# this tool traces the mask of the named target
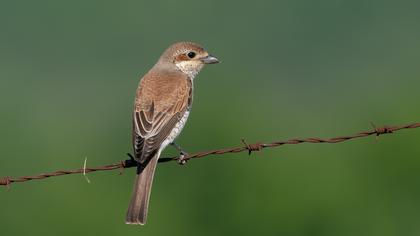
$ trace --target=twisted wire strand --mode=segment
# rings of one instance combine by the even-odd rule
[[[275,141],[268,143],[261,143],[261,142],[249,144],[243,139],[242,140],[243,146],[225,148],[199,152],[185,156],[179,156],[162,158],[158,159],[160,163],[172,161],[177,161],[182,164],[191,159],[200,158],[211,155],[222,155],[228,153],[237,153],[247,151],[249,155],[255,151],[260,151],[266,148],[271,148],[286,145],[309,143],[338,143],[354,139],[361,138],[373,135],[379,136],[385,134],[390,134],[403,129],[412,129],[420,127],[420,122],[410,123],[410,124],[395,126],[388,126],[376,127],[372,124],[373,128],[372,130],[360,132],[352,135],[334,137],[332,138],[322,138],[314,137],[301,139],[301,138],[292,139],[281,141]],[[18,183],[33,180],[38,180],[65,175],[83,173],[88,173],[98,171],[106,171],[118,169],[130,168],[136,166],[136,162],[134,160],[132,154],[127,155],[131,158],[118,163],[97,167],[75,169],[73,170],[60,170],[49,173],[43,173],[38,175],[17,177],[12,177],[8,176],[0,178],[0,184],[8,187],[13,183]]]

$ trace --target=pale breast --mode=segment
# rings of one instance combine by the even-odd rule
[[[188,118],[190,112],[191,111],[187,110],[182,117],[179,122],[177,122],[175,126],[170,133],[166,139],[165,139],[160,148],[160,150],[162,150],[168,145],[172,143],[175,139],[181,132]]]

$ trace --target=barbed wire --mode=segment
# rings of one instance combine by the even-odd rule
[[[220,155],[228,153],[237,153],[247,151],[249,155],[255,151],[260,151],[266,148],[270,148],[287,145],[306,143],[337,143],[359,138],[375,135],[378,136],[384,134],[389,134],[404,129],[412,129],[420,127],[420,122],[416,122],[410,124],[395,126],[388,126],[376,127],[372,124],[373,128],[372,130],[360,132],[352,135],[334,137],[332,138],[320,138],[316,137],[300,139],[300,138],[281,141],[276,141],[268,143],[256,142],[258,143],[248,144],[243,138],[242,140],[243,146],[219,149],[199,152],[192,154],[187,154],[183,156],[168,157],[159,159],[159,163],[173,161],[177,161],[182,164],[191,159],[200,158],[211,155]],[[131,159],[121,161],[118,163],[98,167],[88,168],[89,167],[71,170],[59,170],[54,172],[41,174],[32,176],[12,177],[8,176],[0,178],[0,184],[8,187],[13,183],[18,183],[33,180],[37,180],[64,175],[82,173],[84,174],[97,171],[105,171],[135,167],[136,163],[131,154],[127,154]]]

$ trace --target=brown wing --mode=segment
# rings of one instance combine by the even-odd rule
[[[133,124],[133,143],[135,155],[138,162],[142,164],[147,164],[150,159],[156,154],[164,140],[168,137],[175,125],[180,120],[191,104],[191,93],[192,89],[191,82],[184,74],[177,72],[172,72],[158,73],[151,71],[143,78],[138,89],[135,104]]]

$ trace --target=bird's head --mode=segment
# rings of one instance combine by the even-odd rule
[[[204,49],[199,45],[195,43],[189,42],[180,42],[172,45],[164,52],[159,61],[159,63],[175,65],[177,69],[181,70],[183,73],[187,74],[190,78],[194,78],[198,74],[205,64],[214,64],[220,62],[216,57],[212,56]]]

